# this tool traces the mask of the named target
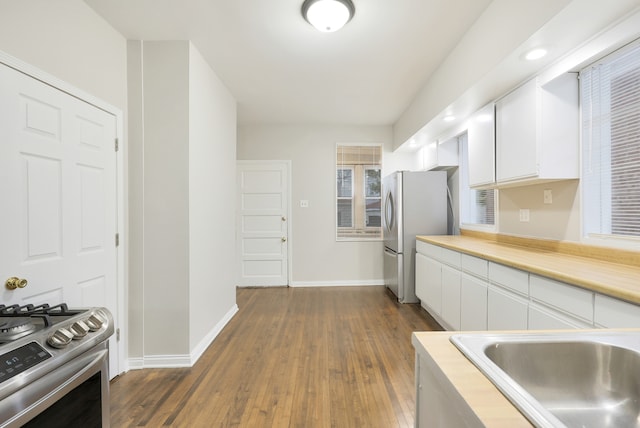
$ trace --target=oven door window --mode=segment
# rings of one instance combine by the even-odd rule
[[[30,428],[39,428],[43,427],[52,428],[66,428],[75,427],[98,428],[102,427],[102,398],[101,373],[98,372],[64,396],[50,407],[23,426]]]

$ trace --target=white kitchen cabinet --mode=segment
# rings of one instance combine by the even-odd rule
[[[436,315],[440,316],[442,312],[442,272],[440,263],[420,253],[416,253],[416,296],[420,299],[422,304]]]
[[[429,355],[417,351],[415,356],[416,378],[416,416],[415,427],[422,428],[474,427],[480,427],[484,426],[466,402],[455,389],[436,362],[431,359]]]
[[[472,116],[469,121],[467,134],[468,136],[467,144],[468,148],[467,153],[467,159],[469,186],[473,188],[494,184],[496,180],[495,177],[495,105],[492,103],[481,109]]]
[[[435,170],[448,168],[458,166],[459,161],[458,156],[458,139],[456,137],[442,141],[437,141],[426,144],[421,151],[422,153],[422,164],[424,170]]]
[[[446,324],[454,330],[460,330],[461,316],[461,274],[459,270],[444,265],[441,267],[442,289],[442,312],[441,317]]]
[[[593,323],[594,292],[573,286],[534,274],[530,274],[529,280],[530,288],[530,295],[531,299],[542,303],[559,312],[578,319],[590,325]]]
[[[496,170],[496,181],[499,187],[527,184],[565,179],[577,179],[579,175],[579,110],[577,73],[566,73],[549,82],[542,85],[538,78],[534,78],[496,102],[495,110]]]
[[[515,293],[503,288],[491,285],[488,290],[487,309],[487,326],[488,330],[526,330],[528,327],[528,301]]]
[[[465,331],[474,330],[482,331],[487,329],[487,310],[488,288],[488,282],[464,273],[461,276],[460,322],[460,329]]]
[[[634,304],[596,293],[595,295],[594,314],[594,322],[597,327],[612,328],[640,328],[640,306]]]

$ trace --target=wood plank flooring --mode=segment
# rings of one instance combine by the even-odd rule
[[[236,290],[239,311],[195,365],[191,368],[167,369],[148,369],[131,371],[115,379],[111,385],[111,421],[113,427],[276,427],[413,427],[415,406],[414,367],[414,352],[410,339],[412,331],[440,330],[440,326],[417,304],[400,305],[385,287],[323,287],[319,288],[243,288]]]

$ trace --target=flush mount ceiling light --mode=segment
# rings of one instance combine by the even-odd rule
[[[544,48],[535,48],[525,53],[524,58],[529,61],[533,61],[541,58],[547,55],[548,51]]]
[[[305,0],[302,5],[301,11],[304,19],[321,32],[332,32],[337,31],[353,18],[355,11],[355,6],[351,0]]]

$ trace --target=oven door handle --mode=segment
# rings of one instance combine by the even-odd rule
[[[86,352],[60,367],[57,368],[19,390],[13,394],[0,401],[0,420],[1,428],[10,427],[19,427],[28,422],[77,387],[97,373],[101,373],[101,383],[103,407],[102,411],[103,421],[105,417],[109,419],[108,396],[109,392],[108,375],[108,349],[97,349]],[[105,406],[107,407],[105,416]]]

